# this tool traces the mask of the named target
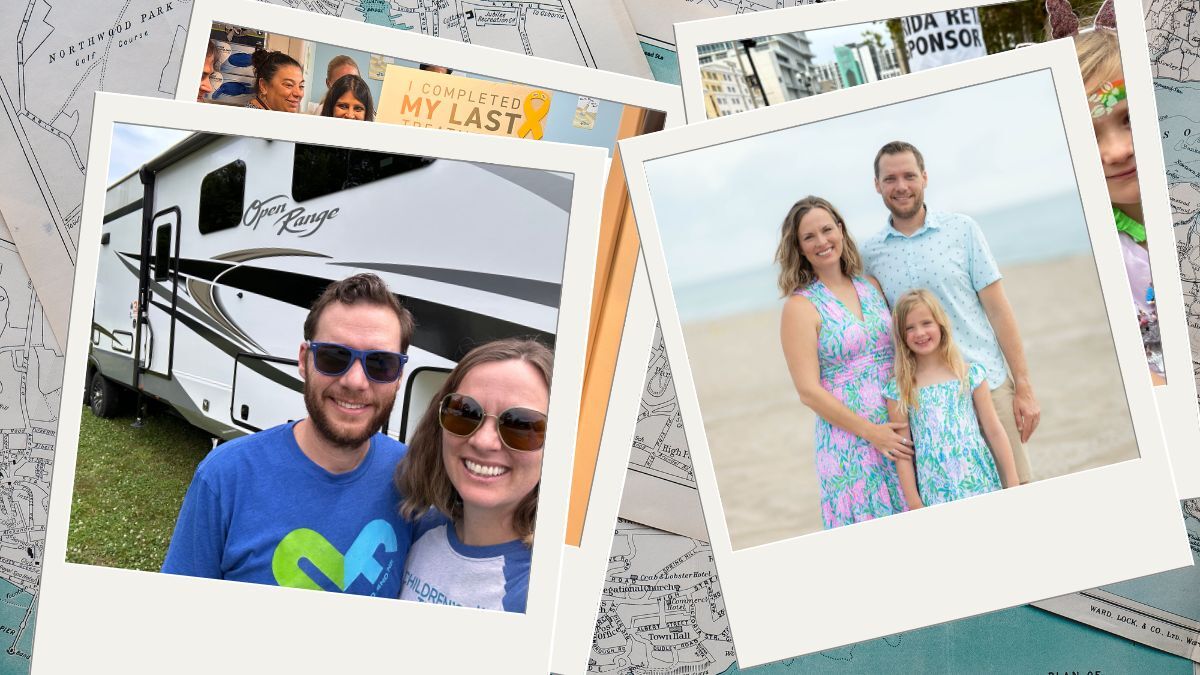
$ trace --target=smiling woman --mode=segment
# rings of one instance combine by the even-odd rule
[[[255,96],[247,105],[251,107],[286,112],[298,112],[300,103],[304,95],[305,83],[301,64],[290,56],[282,52],[259,50],[252,55],[252,65],[254,70]]]
[[[881,388],[892,373],[893,344],[890,335],[890,314],[876,280],[863,275],[862,259],[841,215],[826,199],[810,196],[795,203],[784,220],[776,258],[781,267],[779,282],[781,292],[789,296],[780,318],[782,347],[791,377],[803,404],[816,412],[816,460],[823,525],[828,529],[906,511],[895,460],[912,456],[911,443],[896,432],[901,425],[889,423]]]
[[[448,377],[414,432],[407,454],[396,470],[396,482],[403,499],[400,510],[407,519],[419,518],[404,575],[401,599],[519,612],[525,609],[532,539],[535,524],[553,354],[544,345],[529,339],[509,339],[483,344],[466,355]]]

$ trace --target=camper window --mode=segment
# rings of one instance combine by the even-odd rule
[[[296,144],[292,180],[292,196],[295,201],[301,202],[393,176],[426,166],[433,162],[432,158],[310,145]]]
[[[161,281],[165,280],[169,277],[170,265],[172,224],[165,224],[158,227],[156,231],[154,267],[154,281]]]
[[[237,227],[241,221],[243,210],[245,186],[246,164],[238,159],[207,174],[202,181],[198,223],[200,234],[207,234],[231,228]]]

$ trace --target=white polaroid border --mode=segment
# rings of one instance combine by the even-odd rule
[[[1140,344],[1118,244],[1105,199],[1106,188],[1072,45],[1060,42],[1029,48],[702,123],[620,143],[666,348],[673,358],[676,389],[692,453],[698,487],[740,664],[747,667],[1191,564],[1169,463]],[[733,550],[697,396],[671,286],[644,165],[647,161],[1021,74],[1048,69],[1053,78],[1094,253],[1141,458],[931,508],[740,550]]]
[[[112,134],[116,123],[133,124],[412,154],[573,174],[573,185],[549,414],[559,421],[550,427],[543,462],[539,510],[526,613],[520,614],[306,591],[69,563],[65,560],[82,410],[74,398],[65,397],[61,413],[33,667],[35,673],[106,671],[158,672],[165,663],[178,672],[253,671],[370,671],[389,663],[411,672],[547,672],[549,665],[582,379],[605,167],[604,150],[389,125],[361,124],[304,115],[266,114],[254,110],[97,94],[89,155],[98,169],[87,173],[64,381],[65,391],[83,391]],[[199,636],[211,648],[196,648]]]
[[[1155,394],[1180,498],[1200,496],[1200,411],[1175,243],[1174,231],[1159,132],[1157,108],[1147,54],[1148,50],[1140,0],[1114,0],[1135,147],[1151,265],[1168,384],[1155,387]],[[984,0],[971,4],[960,0],[919,0],[902,6],[869,0],[840,0],[836,2],[675,24],[681,76],[687,119],[692,122],[706,119],[699,65],[699,46],[713,43],[799,31],[809,31],[931,12],[1003,4],[1011,0]],[[1107,193],[1102,193],[1101,201],[1107,203]]]
[[[639,254],[625,320],[593,483],[593,493],[580,547],[567,546],[564,555],[564,570],[559,599],[560,609],[557,617],[552,672],[561,675],[586,675],[591,654],[599,607],[602,597],[631,447],[630,440],[635,432],[646,365],[650,354],[657,317],[643,256]],[[567,574],[569,568],[575,572],[570,579]],[[596,495],[597,489],[605,494]]]
[[[667,128],[684,124],[683,103],[679,87],[630,76],[543,59],[363,23],[335,20],[312,13],[245,0],[194,0],[190,30],[182,59],[181,84],[176,91],[177,100],[194,101],[194,92],[184,85],[189,73],[200,73],[212,22],[221,22],[325,44],[344,46],[381,55],[447,66],[459,72],[501,79],[665,113]],[[604,580],[624,482],[624,470],[629,448],[612,447],[606,436],[602,440],[579,547],[565,545],[559,613],[554,643],[553,672],[568,674],[586,666],[592,642],[600,590]],[[629,408],[631,424],[638,408]],[[648,351],[652,335],[643,340]],[[606,420],[615,415],[612,406]],[[614,382],[614,392],[622,381]],[[595,588],[595,593],[581,591]]]

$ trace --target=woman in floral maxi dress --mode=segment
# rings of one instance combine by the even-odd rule
[[[890,423],[881,390],[892,375],[894,355],[890,328],[891,318],[878,283],[863,275],[861,259],[840,215],[827,200],[809,196],[794,205],[784,221],[776,260],[781,266],[779,289],[788,297],[781,316],[781,342],[790,373],[803,404],[816,412],[815,449],[823,525],[828,529],[907,510],[893,459],[912,456],[911,443],[899,433],[904,424]]]

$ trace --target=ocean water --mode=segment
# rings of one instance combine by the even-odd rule
[[[1003,274],[1008,266],[1036,262],[1043,262],[1090,254],[1091,245],[1078,195],[1072,192],[1025,203],[1002,209],[975,213],[965,209],[957,209],[972,216],[978,222]],[[783,302],[776,284],[779,268],[770,266],[745,270],[673,288],[675,299],[682,323],[709,320],[779,306]]]

